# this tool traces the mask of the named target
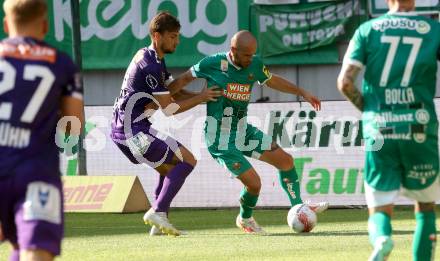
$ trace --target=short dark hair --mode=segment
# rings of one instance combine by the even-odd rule
[[[180,30],[181,26],[179,20],[168,12],[164,11],[163,11],[161,12],[160,12],[155,16],[152,19],[149,26],[150,35],[151,35],[156,32],[162,33],[167,31],[168,32],[177,32]]]

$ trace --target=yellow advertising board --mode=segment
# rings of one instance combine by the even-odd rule
[[[123,213],[145,211],[150,205],[142,186],[137,176],[63,176],[64,206],[66,212],[92,212]]]

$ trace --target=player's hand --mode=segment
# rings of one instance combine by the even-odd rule
[[[210,88],[205,87],[199,95],[202,98],[203,102],[213,101],[217,101],[217,99],[216,98],[222,95],[222,92],[220,88],[221,87],[215,86]]]
[[[319,111],[321,108],[321,102],[318,98],[307,92],[305,92],[303,96],[304,99],[311,104],[316,111]]]

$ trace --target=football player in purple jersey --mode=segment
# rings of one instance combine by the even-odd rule
[[[0,42],[0,240],[8,240],[14,248],[9,260],[52,260],[60,251],[64,223],[62,186],[59,168],[59,154],[55,139],[56,127],[60,117],[74,116],[70,130],[70,135],[79,135],[83,120],[82,86],[78,70],[69,57],[43,42],[44,37],[48,30],[47,5],[45,0],[4,0],[3,7],[5,12],[4,29],[9,37]]]
[[[167,12],[159,12],[150,22],[150,28],[151,46],[140,49],[134,56],[126,72],[119,96],[115,102],[112,123],[111,138],[127,158],[134,164],[146,164],[156,170],[161,175],[155,190],[155,201],[151,209],[144,214],[144,222],[153,226],[150,235],[167,234],[176,236],[182,234],[168,220],[167,215],[171,202],[178,192],[196,165],[196,160],[190,151],[171,137],[165,137],[151,126],[152,124],[149,119],[151,112],[160,107],[166,116],[170,116],[187,110],[201,103],[214,100],[221,95],[220,91],[205,88],[201,93],[193,93],[185,92],[174,102],[172,97],[167,87],[173,80],[172,76],[167,70],[164,58],[166,54],[174,52],[179,42],[180,23],[176,18]]]

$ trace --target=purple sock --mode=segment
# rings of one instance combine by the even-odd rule
[[[13,250],[10,255],[9,260],[10,261],[17,261],[21,260],[19,258],[19,250],[17,249],[13,249]]]
[[[158,198],[163,186],[163,181],[164,183],[165,176],[159,175],[158,184],[157,182],[156,187],[154,193],[155,200],[157,201]]]
[[[186,162],[179,162],[168,174],[164,180],[162,189],[155,203],[154,210],[157,212],[168,212],[171,202],[178,192],[184,183],[187,176],[190,174],[194,167]]]

